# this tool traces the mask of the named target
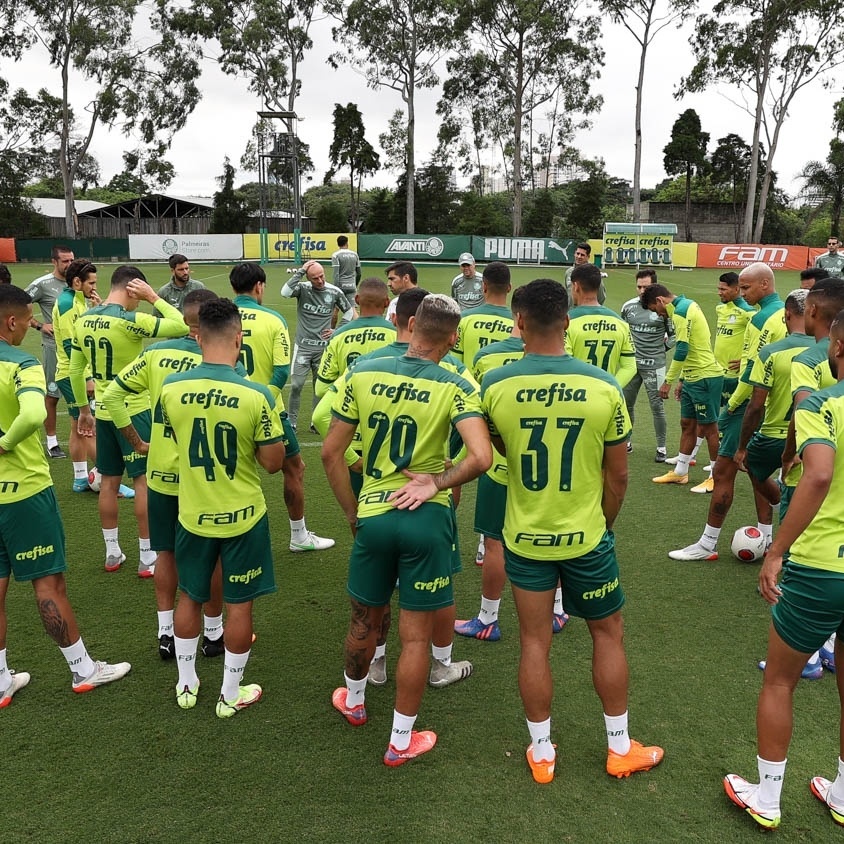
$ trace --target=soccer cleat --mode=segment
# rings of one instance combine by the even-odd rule
[[[658,449],[657,449],[655,453],[654,462],[657,463],[667,463],[666,452]]]
[[[118,555],[107,555],[104,566],[106,572],[117,572],[126,558],[122,552]]]
[[[154,577],[155,567],[155,562],[148,564],[139,561],[137,574],[139,578],[145,579]]]
[[[819,651],[821,663],[824,669],[832,673],[836,673],[835,656],[834,650],[827,649],[824,644]]]
[[[679,561],[714,561],[718,559],[718,554],[716,550],[710,550],[705,548],[697,542],[680,549],[668,552],[669,558]]]
[[[173,660],[175,656],[174,635],[163,634],[159,636],[158,645],[158,650],[160,658],[164,661]]]
[[[223,655],[225,651],[224,637],[222,635],[216,639],[211,639],[203,634],[203,637],[201,649],[204,657],[209,658],[217,657]],[[254,641],[254,633],[253,635],[253,643]]]
[[[317,429],[314,424],[309,425],[309,430],[311,434],[318,435],[319,433]]]
[[[548,760],[535,760],[533,756],[533,744],[530,744],[526,751],[526,758],[535,782],[542,784],[550,783],[554,779],[555,765],[555,758]]]
[[[127,662],[109,664],[103,661],[95,661],[95,671],[88,678],[83,678],[78,675],[74,674],[72,688],[75,693],[86,693],[98,687],[121,679],[130,671],[131,665]]]
[[[475,564],[481,567],[484,563],[485,553],[485,539],[483,535],[480,535],[479,541],[476,553]]]
[[[562,632],[569,619],[569,615],[565,613],[561,614],[553,614],[552,621],[552,634],[556,634]]]
[[[188,685],[184,685],[180,690],[178,686],[176,688],[176,696],[177,702],[180,708],[187,710],[196,707],[199,685],[199,680],[196,685],[192,690]]]
[[[81,493],[91,491],[91,489],[87,477],[86,478],[74,479],[72,486],[72,491],[76,493]]]
[[[826,805],[829,810],[834,822],[840,826],[844,826],[844,806],[840,807],[833,806],[830,799],[832,786],[832,782],[822,777],[813,777],[810,781],[810,789],[813,795]]]
[[[11,684],[4,692],[0,693],[0,708],[4,708],[9,706],[14,695],[21,689],[27,686],[31,679],[30,674],[26,672],[15,672],[10,670],[11,680]]]
[[[710,477],[690,489],[690,492],[698,494],[711,494],[714,489],[714,479]]]
[[[262,696],[262,689],[260,685],[256,684],[248,684],[238,688],[238,696],[232,701],[226,701],[221,694],[216,706],[216,714],[218,718],[227,718],[231,717],[240,711],[258,702]]]
[[[801,671],[801,679],[814,680],[818,680],[822,678],[823,674],[823,666],[820,662],[812,663],[808,661]],[[766,669],[766,660],[760,660],[757,664],[758,668],[763,671]]]
[[[59,445],[56,445],[51,448],[47,449],[47,454],[49,458],[56,459],[60,459],[68,457],[64,451],[63,451]]]
[[[289,550],[293,552],[302,552],[327,550],[335,545],[335,541],[332,539],[320,537],[308,530],[306,542],[302,543],[295,542],[291,539],[289,546]]]
[[[124,484],[120,484],[118,491],[118,498],[129,499],[135,499],[135,492],[133,488],[129,486]]]
[[[382,656],[373,660],[370,665],[368,677],[368,683],[375,686],[381,686],[385,685],[387,681],[386,662],[386,657]]]
[[[497,619],[487,624],[483,624],[478,617],[466,620],[456,620],[454,623],[454,631],[459,635],[476,639],[495,642],[500,640],[501,636],[499,624]]]
[[[633,446],[632,442],[628,441],[626,444],[626,450],[627,454],[631,454],[633,451]]]
[[[353,726],[362,726],[367,722],[368,718],[364,704],[360,704],[350,709],[347,705],[347,689],[344,687],[339,687],[332,693],[332,704],[346,719]]]
[[[473,666],[471,662],[467,661],[463,661],[451,662],[448,666],[439,660],[434,658],[432,661],[432,666],[429,678],[429,683],[432,687],[441,688],[460,681],[469,677],[473,671]]]
[[[411,739],[408,748],[399,751],[390,743],[384,757],[384,765],[396,767],[431,750],[436,745],[437,737],[433,731],[411,731]]]
[[[678,475],[673,470],[669,470],[668,472],[662,475],[652,478],[652,482],[660,484],[675,484],[684,485],[688,483],[688,475]]]
[[[670,465],[676,465],[678,461],[678,457],[676,456],[674,457],[666,457],[663,462]],[[691,459],[688,466],[696,466],[696,459]]]
[[[734,774],[727,774],[723,780],[724,790],[731,801],[747,812],[755,822],[766,829],[774,829],[779,826],[781,815],[779,808],[762,810],[753,807],[753,802],[757,797],[759,785],[751,783],[742,777]]]
[[[644,746],[637,741],[631,739],[630,748],[627,754],[621,755],[612,750],[608,750],[606,768],[609,775],[619,778],[627,777],[636,772],[647,771],[659,764],[663,760],[664,750],[657,746]]]

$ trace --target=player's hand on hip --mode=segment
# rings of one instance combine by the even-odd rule
[[[405,509],[414,510],[433,497],[439,490],[435,483],[433,475],[421,473],[413,473],[403,469],[403,474],[410,479],[405,485],[391,494],[387,500],[398,509]]]

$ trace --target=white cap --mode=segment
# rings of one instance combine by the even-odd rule
[[[460,265],[468,264],[473,265],[476,263],[474,257],[471,253],[465,252],[459,256],[458,263]]]

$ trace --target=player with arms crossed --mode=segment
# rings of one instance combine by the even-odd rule
[[[523,358],[487,373],[482,389],[482,404],[495,445],[508,461],[508,487],[504,526],[505,563],[519,618],[521,642],[519,685],[531,739],[526,754],[535,782],[547,783],[553,780],[556,754],[551,739],[552,676],[549,657],[552,637],[550,618],[557,581],[561,581],[566,611],[585,619],[593,642],[593,684],[602,703],[609,747],[606,770],[619,778],[655,767],[663,758],[661,747],[644,747],[628,737],[628,667],[623,643],[622,594],[612,526],[622,505],[628,478],[626,444],[631,429],[622,393],[616,381],[600,369],[566,355],[564,333],[568,324],[566,291],[558,282],[540,278],[521,288],[517,321],[526,350]]]

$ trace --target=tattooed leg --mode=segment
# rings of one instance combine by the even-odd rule
[[[33,583],[38,609],[45,631],[60,647],[68,647],[80,639],[80,635],[74,614],[67,597],[64,577],[61,573],[36,579]]]
[[[362,604],[352,598],[351,603],[352,614],[345,642],[344,654],[345,660],[345,672],[350,679],[357,680],[363,679],[368,673],[370,663],[374,655],[377,640],[382,627],[382,623],[386,607],[373,607]]]

